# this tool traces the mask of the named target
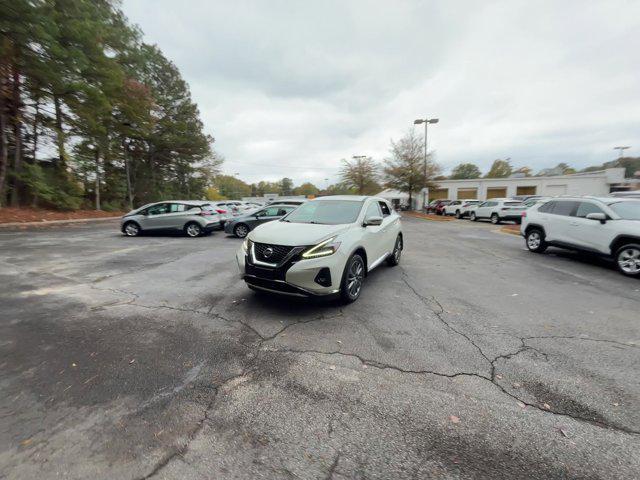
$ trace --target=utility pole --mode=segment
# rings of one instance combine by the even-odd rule
[[[126,175],[129,206],[130,209],[133,210],[133,206],[132,189],[131,183],[130,168],[129,164],[128,155],[129,148],[125,138],[124,137],[122,141],[123,145]]]
[[[423,209],[427,203],[427,195],[426,191],[427,187],[427,174],[428,152],[428,124],[435,124],[439,122],[438,118],[429,119],[425,118],[423,119],[418,119],[414,120],[414,125],[424,124],[425,128],[424,141],[424,155],[423,168],[424,180],[423,205]]]

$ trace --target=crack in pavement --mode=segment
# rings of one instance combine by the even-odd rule
[[[234,381],[248,376],[251,370],[247,369],[238,374],[230,377],[214,388],[215,393],[213,397],[205,407],[203,416],[196,424],[192,431],[188,434],[186,442],[166,454],[157,462],[149,473],[144,476],[139,478],[139,480],[148,480],[156,475],[170,464],[174,459],[182,459],[188,452],[191,444],[202,430],[209,419],[209,413],[220,396],[221,390],[228,384]]]

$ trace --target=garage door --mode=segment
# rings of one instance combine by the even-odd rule
[[[568,185],[565,184],[561,185],[547,185],[545,189],[545,191],[546,195],[550,196],[554,196],[565,195],[567,192],[567,186]]]
[[[507,195],[507,188],[505,187],[494,187],[492,188],[488,188],[487,191],[487,199],[496,198],[505,198]]]
[[[438,189],[429,189],[429,199],[430,201],[436,199],[448,199],[448,189],[446,188],[442,188]]]
[[[461,200],[468,199],[476,199],[477,197],[477,189],[473,188],[468,188],[470,189],[458,189],[457,195],[457,199]]]
[[[536,195],[536,186],[517,186],[517,189],[516,194],[519,195]]]

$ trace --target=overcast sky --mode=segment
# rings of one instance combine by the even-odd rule
[[[321,186],[336,181],[340,159],[365,154],[381,161],[388,155],[389,141],[405,134],[417,117],[439,117],[440,123],[429,129],[429,146],[446,172],[460,162],[474,162],[485,172],[494,159],[510,157],[514,166],[529,166],[536,170],[563,162],[579,168],[615,158],[614,145],[632,145],[631,153],[640,156],[640,1],[434,1],[300,1],[124,0],[123,11],[144,30],[146,42],[155,43],[175,62],[190,85],[207,130],[216,139],[215,148],[227,159],[222,170],[250,182],[291,177],[298,183],[309,180]]]

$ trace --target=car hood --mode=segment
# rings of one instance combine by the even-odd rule
[[[350,228],[353,224],[328,225],[299,223],[290,223],[279,221],[274,221],[261,225],[253,230],[249,235],[250,240],[261,243],[266,243],[278,245],[299,246],[314,245],[327,238],[340,233]]]

